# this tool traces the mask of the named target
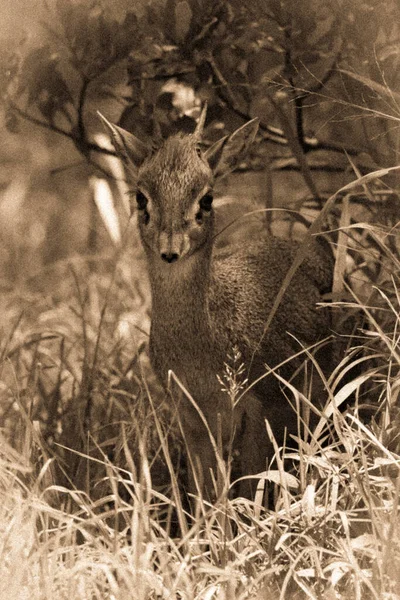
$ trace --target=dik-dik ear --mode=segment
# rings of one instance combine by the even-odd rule
[[[110,122],[98,111],[98,114],[109,134],[111,134],[111,139],[115,148],[117,155],[123,162],[128,170],[132,170],[135,171],[143,162],[150,152],[150,148],[135,136],[122,128]]]
[[[216,177],[221,177],[233,171],[244,157],[254,140],[258,130],[259,123],[259,119],[255,118],[243,125],[232,134],[221,139],[216,142],[206,151],[204,155],[208,162]]]

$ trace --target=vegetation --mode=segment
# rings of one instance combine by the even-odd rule
[[[186,0],[105,3],[100,0],[47,0],[38,16],[39,35],[8,39],[1,46],[0,71],[5,148],[0,156],[14,156],[9,179],[2,184],[0,394],[0,540],[1,556],[0,599],[144,599],[158,598],[239,599],[255,598],[400,599],[398,389],[400,358],[398,349],[400,256],[398,235],[399,7],[397,1],[338,0],[330,5],[317,0],[294,4],[281,0],[222,1]],[[228,473],[221,473],[219,500],[211,507],[201,497],[190,514],[181,482],[186,474],[177,421],[150,369],[146,346],[150,317],[150,300],[143,259],[135,231],[135,218],[127,219],[128,197],[95,111],[142,136],[192,130],[202,102],[210,104],[206,144],[257,114],[262,128],[253,154],[221,192],[231,193],[241,179],[255,174],[261,202],[220,203],[221,244],[254,234],[247,212],[263,217],[254,226],[305,239],[298,260],[307,252],[307,236],[324,229],[336,253],[332,306],[336,329],[347,332],[332,372],[321,393],[325,408],[313,433],[302,423],[297,451],[277,448],[270,472],[260,476],[259,490],[253,501],[231,496]],[[220,381],[233,400],[246,384],[240,357],[227,358],[227,368]],[[297,390],[283,380],[289,400],[306,410],[310,389]],[[281,199],[286,179],[292,191],[288,202]],[[24,145],[31,149],[28,165],[21,166]]]

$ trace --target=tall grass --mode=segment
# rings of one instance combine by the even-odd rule
[[[298,437],[298,450],[277,448],[270,472],[260,476],[259,490],[252,501],[231,496],[227,474],[221,476],[218,501],[212,506],[200,497],[190,513],[181,484],[185,470],[176,420],[150,370],[145,349],[149,318],[147,289],[142,289],[143,272],[131,270],[132,256],[119,257],[109,270],[80,260],[63,271],[64,287],[49,295],[33,293],[4,301],[1,379],[2,434],[0,440],[0,598],[40,600],[59,598],[138,600],[155,598],[242,599],[250,598],[375,599],[400,599],[399,463],[398,402],[400,354],[398,348],[400,314],[396,228],[386,223],[374,226],[338,216],[336,244],[345,247],[345,263],[336,272],[351,271],[352,285],[336,286],[333,307],[338,316],[361,315],[354,330],[343,337],[350,350],[341,353],[329,379],[324,382],[323,405],[315,431]],[[240,365],[223,373],[221,383],[234,400],[242,389]],[[307,404],[307,390],[298,391],[282,380],[290,402]]]

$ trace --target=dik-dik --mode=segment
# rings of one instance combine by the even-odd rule
[[[117,153],[124,163],[130,184],[136,192],[139,232],[146,256],[152,296],[152,317],[150,337],[150,357],[153,368],[166,390],[171,384],[171,370],[191,396],[192,400],[175,384],[169,392],[176,403],[191,465],[190,491],[201,491],[212,498],[217,465],[216,457],[210,436],[228,446],[233,438],[242,476],[264,471],[272,448],[264,423],[267,418],[278,441],[282,443],[285,433],[296,433],[296,416],[276,377],[272,373],[263,378],[244,395],[234,408],[228,393],[222,389],[221,380],[228,357],[236,347],[247,370],[249,384],[283,361],[330,333],[328,311],[317,306],[331,282],[331,263],[317,242],[294,276],[268,329],[264,331],[270,310],[298,249],[294,242],[266,236],[219,255],[213,246],[216,234],[213,201],[215,179],[233,170],[254,139],[258,128],[258,120],[254,119],[203,151],[201,143],[205,114],[204,109],[194,134],[174,134],[155,149],[121,128],[103,119],[110,132]],[[287,379],[298,366],[298,361],[286,365],[279,372]]]

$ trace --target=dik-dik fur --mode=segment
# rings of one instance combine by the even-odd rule
[[[196,406],[182,393],[179,400],[178,388],[172,390],[172,396],[178,404],[178,410],[191,464],[191,491],[201,490],[211,498],[213,494],[213,478],[216,474],[216,457],[204,419],[214,439],[228,445],[232,439],[239,458],[241,475],[254,474],[265,470],[271,447],[264,424],[267,418],[279,443],[286,432],[296,433],[296,417],[275,376],[271,373],[247,392],[232,411],[230,396],[222,388],[220,379],[228,356],[237,347],[248,370],[249,383],[266,373],[267,366],[274,367],[302,349],[329,334],[329,312],[317,306],[323,293],[330,289],[332,268],[324,250],[315,242],[307,258],[294,275],[268,330],[264,332],[269,313],[298,248],[294,242],[266,236],[220,255],[214,249],[215,229],[214,224],[213,189],[216,178],[233,170],[254,139],[258,126],[257,118],[248,122],[231,135],[223,138],[206,150],[202,150],[201,139],[205,116],[204,110],[193,135],[172,135],[155,150],[130,133],[102,118],[110,132],[117,153],[125,165],[128,179],[136,192],[139,232],[146,255],[152,295],[152,319],[150,337],[150,357],[153,368],[167,390],[171,370],[195,400]],[[289,377],[299,365],[298,360],[279,370],[284,377]]]

